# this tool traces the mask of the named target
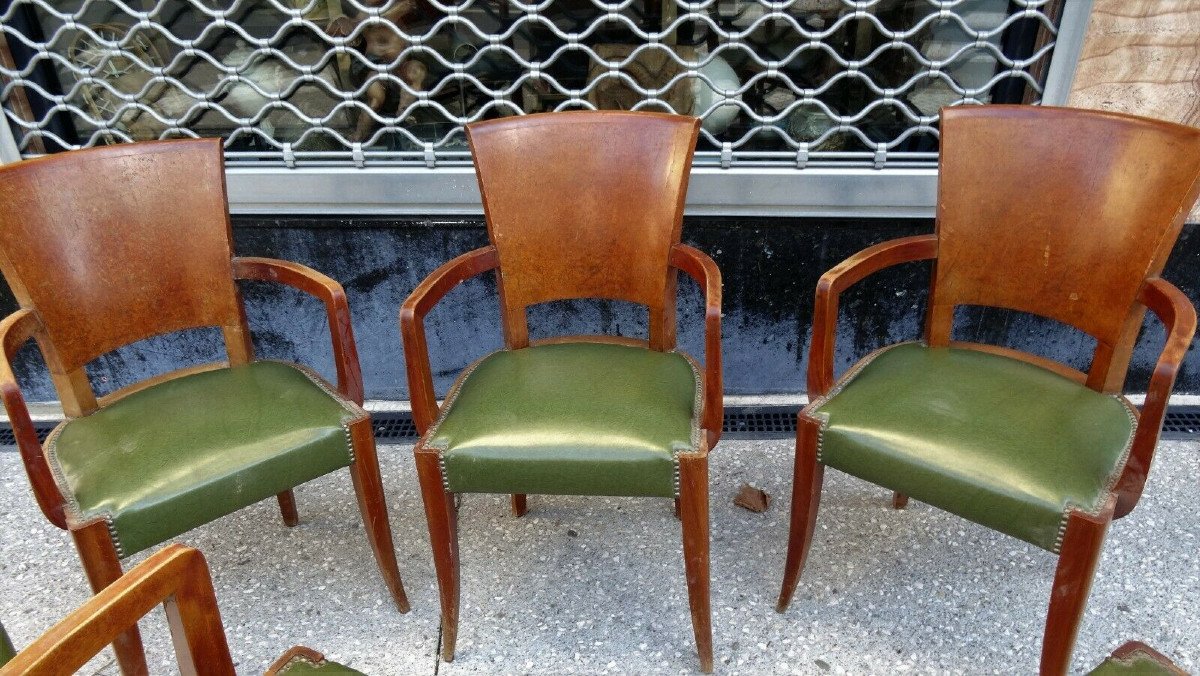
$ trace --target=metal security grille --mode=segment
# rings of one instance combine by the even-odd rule
[[[182,136],[222,136],[232,164],[291,167],[463,165],[469,160],[461,127],[468,122],[495,116],[577,108],[666,110],[704,118],[698,164],[723,167],[928,166],[937,154],[937,112],[943,105],[1041,101],[1065,3],[1085,0],[639,0],[547,0],[527,4],[516,0],[203,0],[9,0],[1,4],[0,97],[18,153],[26,157],[93,145]]]

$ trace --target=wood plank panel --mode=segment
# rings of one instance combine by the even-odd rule
[[[1069,103],[1073,106],[1121,111],[1200,126],[1200,0],[1095,0]],[[1192,211],[1190,221],[1200,221],[1200,205]]]

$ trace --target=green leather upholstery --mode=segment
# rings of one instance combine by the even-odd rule
[[[304,674],[361,674],[363,673],[335,662],[323,659],[315,662],[302,655],[297,655],[277,670],[277,674],[287,674],[291,676],[298,676]]]
[[[47,454],[58,484],[69,502],[69,519],[76,524],[105,518],[121,555],[127,556],[282,491],[345,466],[352,461],[347,424],[367,416],[359,407],[336,396],[320,379],[290,364],[265,361],[171,379],[130,395],[90,415],[64,422],[47,441]]]
[[[677,453],[698,448],[700,381],[693,363],[682,354],[655,352],[644,348],[611,344],[580,342],[546,345],[493,353],[474,365],[449,398],[440,421],[428,436],[428,447],[442,449],[443,476],[451,492],[467,492],[649,496],[671,497],[677,495]]]
[[[4,628],[2,623],[0,623],[0,666],[7,664],[15,656],[16,652],[9,636]]]
[[[1164,663],[1162,656],[1143,650],[1137,650],[1123,657],[1110,656],[1094,669],[1088,672],[1088,676],[1175,676],[1184,672],[1169,661]]]
[[[825,420],[817,457],[822,463],[1055,552],[1069,506],[1094,513],[1125,464],[1135,425],[1131,407],[1121,398],[1099,394],[1061,376],[1022,361],[967,349],[929,347],[909,342],[880,351],[835,388],[826,402],[816,401],[810,412]]]

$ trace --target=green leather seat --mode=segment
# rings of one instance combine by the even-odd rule
[[[352,460],[347,424],[366,415],[360,408],[334,396],[317,377],[291,364],[265,361],[205,372],[166,381],[130,395],[86,417],[68,420],[55,430],[47,442],[48,457],[59,487],[69,502],[69,518],[78,523],[106,519],[120,555],[127,556],[282,491],[350,464]]]
[[[614,344],[579,342],[546,345],[493,353],[480,361],[463,376],[458,388],[450,393],[441,418],[427,437],[429,447],[442,450],[443,476],[451,492],[468,492],[648,496],[677,496],[677,453],[698,448],[700,380],[692,362],[683,355]]]
[[[1143,644],[1136,642],[1131,642],[1121,647],[1099,665],[1089,672],[1087,676],[1179,676],[1187,674],[1168,659],[1166,656]]]
[[[1026,362],[968,349],[927,347],[916,343],[906,343],[883,350],[819,402],[814,412],[825,420],[817,454],[820,462],[1057,553],[1068,507],[1094,511],[1125,463],[1135,426],[1132,409],[1123,398],[1098,393],[1066,378]]]
[[[285,674],[292,676],[299,676],[303,674],[360,674],[364,673],[343,665],[321,658],[315,659],[303,654],[296,654],[285,663],[277,668],[273,673],[281,676]]]

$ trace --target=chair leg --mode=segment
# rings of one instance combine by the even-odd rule
[[[806,561],[814,530],[822,490],[824,466],[817,462],[816,455],[820,428],[818,422],[802,416],[798,422],[788,547],[781,590],[777,603],[776,610],[781,613],[786,610],[793,596]]]
[[[277,498],[284,523],[288,527],[293,527],[299,524],[299,518],[293,490],[290,489],[277,494]]]
[[[1069,515],[1055,575],[1043,641],[1040,672],[1044,676],[1066,674],[1070,664],[1071,656],[1091,588],[1093,578],[1101,553],[1105,535],[1112,518],[1116,499],[1114,495],[1097,516],[1071,510]]]
[[[417,448],[414,454],[425,508],[439,589],[442,618],[442,659],[447,662],[453,661],[458,628],[460,592],[460,574],[456,519],[457,513],[453,494],[446,491],[443,482],[437,452]]]
[[[681,519],[680,502],[680,498],[674,498],[674,514],[677,519]]]
[[[372,425],[368,419],[350,428],[355,460],[349,467],[361,514],[370,544],[382,576],[398,610],[406,614],[410,609],[398,567],[378,462]]]
[[[910,497],[906,494],[897,491],[893,493],[892,505],[895,510],[903,510],[907,505]]]
[[[511,494],[511,509],[512,515],[518,518],[522,516],[528,511],[527,506],[527,498],[526,494]]]
[[[72,530],[71,533],[93,592],[98,593],[118,579],[122,573],[119,557],[106,524],[101,521],[77,530]],[[121,673],[125,676],[144,676],[149,673],[138,626],[135,624],[115,639],[112,645]]]
[[[713,669],[713,655],[710,598],[710,559],[708,465],[706,456],[685,456],[680,456],[680,515],[682,523],[682,535],[687,586],[694,634],[702,672],[711,673]]]

